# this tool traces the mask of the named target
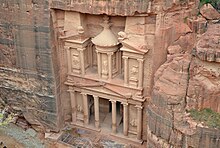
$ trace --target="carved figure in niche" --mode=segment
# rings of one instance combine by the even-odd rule
[[[81,105],[77,105],[77,110],[78,112],[82,112],[83,110]]]
[[[74,55],[72,58],[72,61],[73,67],[79,67],[79,58]]]
[[[117,58],[116,60],[116,54],[113,54],[112,62],[112,66],[114,70],[116,67],[116,62]]]
[[[103,63],[103,72],[107,73],[108,69],[108,64],[107,60],[104,60]]]
[[[132,119],[130,122],[130,124],[132,127],[136,127],[137,125],[137,120],[136,119]]]
[[[138,72],[138,67],[135,65],[133,65],[131,69],[131,75],[135,77],[136,77],[136,76]]]

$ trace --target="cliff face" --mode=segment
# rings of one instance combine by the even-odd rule
[[[219,113],[219,97],[220,93],[219,88],[219,42],[220,36],[219,31],[220,23],[208,25],[208,31],[202,35],[196,45],[194,50],[190,50],[185,52],[181,50],[181,45],[170,46],[167,51],[173,55],[168,55],[168,60],[158,70],[155,75],[155,84],[153,89],[151,102],[147,110],[148,114],[148,147],[168,147],[172,146],[177,147],[219,147],[220,143],[218,139],[220,134],[219,129],[208,126],[201,122],[195,122],[189,115],[188,111],[192,109],[203,110],[201,109],[208,108]]]
[[[150,0],[136,1],[138,0],[88,0],[84,1],[80,0],[52,0],[51,4],[51,8],[58,9],[75,11],[83,13],[96,14],[118,15],[129,16],[129,15],[133,15],[136,13],[145,13],[147,12],[148,4]]]
[[[67,76],[62,73],[66,72],[66,63],[59,63],[59,61],[66,57],[63,51],[59,51],[56,31],[63,28],[64,11],[76,11],[89,14],[92,19],[101,14],[105,14],[115,16],[124,23],[123,16],[138,16],[155,14],[160,20],[156,24],[160,29],[166,33],[158,42],[157,46],[161,46],[161,52],[155,53],[159,55],[162,52],[168,53],[167,62],[160,67],[156,73],[154,81],[155,83],[150,104],[147,109],[147,123],[145,123],[148,128],[147,138],[149,147],[166,147],[170,146],[181,147],[219,147],[220,143],[219,138],[219,130],[209,128],[193,122],[187,113],[187,110],[196,109],[210,108],[219,113],[220,112],[219,101],[220,92],[219,65],[220,48],[219,45],[220,28],[218,24],[211,25],[208,30],[194,46],[195,37],[195,33],[204,33],[206,29],[206,23],[207,13],[203,14],[205,18],[192,19],[188,19],[189,16],[193,16],[194,3],[183,3],[179,5],[175,3],[185,1],[157,0],[152,1],[148,0],[64,0],[51,0],[49,5],[49,0],[0,0],[0,92],[0,101],[5,106],[9,106],[17,112],[21,112],[31,124],[55,130],[59,127],[62,118],[68,118],[62,116],[66,108],[70,108],[70,104],[65,99],[60,102],[59,96],[66,98],[70,97],[65,94],[66,89],[63,83]],[[58,20],[51,20],[50,12],[50,8],[60,12],[56,14]],[[52,21],[57,22],[58,28],[52,27]],[[88,24],[90,28],[89,32],[93,33],[92,24]],[[215,18],[219,18],[219,13],[215,11],[217,14]],[[95,27],[99,26],[95,23]],[[157,67],[162,63],[158,63]],[[56,52],[60,53],[58,56]]]
[[[7,105],[17,111],[21,112],[31,124],[42,125],[48,128],[56,130],[57,124],[57,112],[55,94],[55,75],[53,71],[54,69],[52,60],[54,52],[51,49],[51,39],[50,35],[51,31],[50,24],[50,19],[49,4],[47,0],[20,0],[16,1],[10,0],[1,0],[0,3],[0,32],[1,30],[0,38],[0,98],[3,105]]]

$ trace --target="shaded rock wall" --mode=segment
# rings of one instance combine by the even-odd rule
[[[50,35],[51,31],[50,26],[50,19],[49,2],[46,0],[0,0],[0,29],[1,33],[0,38],[0,99],[5,103],[9,105],[14,109],[23,112],[26,118],[30,123],[35,124],[43,125],[49,128],[56,130],[57,124],[57,112],[55,92],[55,75],[53,71],[54,69],[52,59],[53,55],[55,55],[51,49]]]

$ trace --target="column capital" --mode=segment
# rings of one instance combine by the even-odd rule
[[[136,105],[135,107],[138,109],[143,109],[143,106],[141,105]]]
[[[113,54],[113,52],[111,52],[106,54],[109,56],[112,56]]]
[[[88,94],[84,92],[82,92],[79,94],[86,95]]]
[[[77,50],[81,52],[85,50],[87,48],[84,47],[82,48],[77,48]]]
[[[99,97],[95,95],[93,95],[93,96],[94,99],[98,99]]]
[[[128,56],[122,56],[123,59],[128,59]]]
[[[128,106],[128,103],[126,102],[121,102],[122,105],[127,106]]]
[[[144,59],[137,59],[138,62],[144,62]]]
[[[65,47],[63,48],[68,50],[72,47],[68,46],[64,46]]]
[[[112,103],[116,103],[118,101],[114,100],[110,100],[112,99],[108,100],[112,102]]]

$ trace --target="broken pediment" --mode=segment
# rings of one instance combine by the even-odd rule
[[[149,48],[147,44],[146,43],[145,38],[144,36],[134,35],[128,35],[124,32],[120,32],[118,33],[119,37],[119,40],[122,44],[123,46],[124,47],[119,50],[124,51],[125,51],[138,53],[143,54],[147,53],[149,50]]]

